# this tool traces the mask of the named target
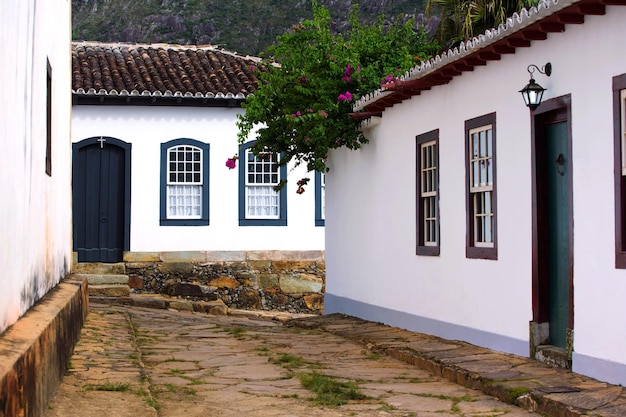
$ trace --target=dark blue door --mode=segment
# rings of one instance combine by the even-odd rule
[[[124,250],[129,250],[130,145],[113,138],[98,137],[87,139],[73,145],[73,209],[74,251],[78,252],[78,262],[118,262],[122,260]]]

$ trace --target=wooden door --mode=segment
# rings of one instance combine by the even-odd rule
[[[87,139],[73,145],[73,215],[74,249],[78,254],[78,262],[118,262],[122,260],[124,250],[129,250],[129,224],[130,180],[130,145],[113,138],[98,137]]]
[[[567,172],[570,168],[570,157],[567,144],[567,127],[566,122],[547,124],[545,128],[546,152],[545,156],[547,191],[546,195],[547,225],[547,263],[549,267],[548,275],[549,307],[549,333],[550,345],[566,348],[566,338],[569,320],[570,278],[570,217],[569,196],[571,192],[568,180]]]
[[[532,288],[533,318],[530,329],[531,353],[534,357],[547,345],[562,348],[564,365],[571,366],[571,354],[573,347],[574,312],[573,299],[573,274],[574,270],[573,247],[574,242],[572,152],[571,117],[571,97],[566,95],[545,101],[532,115],[533,215]]]

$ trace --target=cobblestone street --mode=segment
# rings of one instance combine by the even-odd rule
[[[63,382],[49,406],[47,417],[77,416],[92,417],[105,415],[111,417],[149,416],[186,417],[214,415],[225,416],[439,416],[506,416],[510,417],[539,416],[495,399],[480,392],[449,382],[403,362],[372,351],[348,339],[317,329],[306,329],[284,325],[281,321],[241,316],[218,316],[172,311],[91,304],[91,310]],[[312,381],[329,384],[328,395],[318,394],[302,384]],[[332,396],[340,391],[348,393],[348,399]]]

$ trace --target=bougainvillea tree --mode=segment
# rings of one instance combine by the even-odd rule
[[[313,19],[304,21],[277,39],[277,43],[267,51],[268,57],[256,71],[261,83],[258,90],[244,102],[245,112],[238,117],[239,144],[252,140],[256,141],[250,150],[257,155],[267,152],[279,153],[281,166],[294,160],[295,165],[306,164],[307,171],[327,172],[326,160],[329,150],[341,147],[356,149],[368,141],[358,129],[358,123],[350,115],[354,101],[364,94],[372,91],[430,56],[437,48],[423,29],[415,29],[413,21],[385,23],[382,17],[373,26],[359,23],[357,6],[352,8],[349,18],[349,29],[338,35],[331,30],[331,18],[328,10],[313,1]],[[298,193],[303,192],[308,178],[298,180]],[[236,156],[226,162],[230,169],[235,166]],[[277,188],[284,186],[284,179]]]

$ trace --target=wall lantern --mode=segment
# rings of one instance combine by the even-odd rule
[[[540,104],[542,100],[543,92],[546,90],[534,81],[533,74],[536,69],[540,73],[550,77],[552,69],[551,63],[547,63],[541,68],[540,68],[533,64],[530,65],[526,68],[530,75],[529,83],[520,91],[523,97],[525,103],[531,110],[535,110]]]

